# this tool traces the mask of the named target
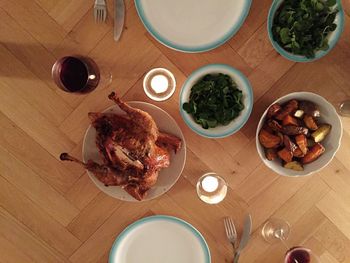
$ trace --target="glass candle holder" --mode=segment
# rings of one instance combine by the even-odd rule
[[[143,80],[143,87],[145,92],[147,96],[153,100],[158,101],[162,101],[166,100],[172,96],[175,91],[176,83],[174,75],[168,70],[164,68],[154,68],[148,72],[145,76]]]
[[[226,196],[228,187],[226,181],[215,173],[207,173],[202,176],[201,176],[197,182],[196,188],[198,197],[204,202],[210,204],[217,204],[221,202]]]

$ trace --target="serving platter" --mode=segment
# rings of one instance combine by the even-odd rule
[[[210,263],[211,261],[209,248],[204,238],[197,229],[190,224],[183,220],[175,217],[161,215],[157,215],[141,219],[128,226],[117,238],[112,246],[109,258],[110,263],[173,263]]]
[[[139,16],[145,27],[152,36],[161,43],[170,48],[180,51],[193,53],[207,51],[215,48],[223,44],[233,36],[241,27],[249,12],[251,0],[220,0],[222,1],[204,0],[199,1],[193,0],[180,0],[176,1],[168,0],[135,0],[135,5]]]
[[[167,192],[176,182],[182,173],[186,159],[186,144],[184,136],[181,130],[174,119],[166,112],[157,106],[145,102],[133,101],[127,103],[132,107],[138,108],[147,112],[153,117],[160,131],[166,132],[176,136],[182,140],[182,147],[176,154],[172,152],[170,154],[170,166],[161,170],[159,174],[157,182],[148,192],[143,201],[151,200]],[[99,163],[103,163],[101,157],[95,142],[96,135],[96,131],[90,124],[84,136],[82,153],[83,155],[83,161],[86,162],[90,159]],[[90,178],[101,191],[115,198],[126,201],[138,201],[125,192],[120,186],[109,186],[107,187],[94,176],[91,172],[87,171]],[[122,115],[126,114],[116,105],[115,105],[103,111]]]

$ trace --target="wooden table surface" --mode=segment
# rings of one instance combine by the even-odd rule
[[[212,51],[200,54],[185,54],[168,49],[157,42],[148,34],[138,18],[133,1],[126,1],[127,9],[126,26],[119,43],[113,41],[112,1],[108,0],[109,16],[106,24],[95,24],[92,15],[93,1],[79,0],[0,0],[0,7],[0,213],[0,262],[107,262],[110,248],[115,238],[127,225],[140,218],[154,214],[174,215],[188,221],[201,231],[209,244],[213,263],[232,262],[232,250],[224,235],[223,216],[232,216],[241,235],[244,215],[248,211],[252,214],[254,231],[250,242],[241,257],[241,262],[281,262],[285,249],[281,244],[269,245],[260,236],[261,225],[271,216],[288,220],[293,228],[288,245],[305,245],[313,249],[320,257],[322,263],[350,262],[350,119],[343,118],[344,132],[341,148],[330,165],[317,174],[304,178],[287,178],[279,176],[264,166],[257,154],[255,146],[255,132],[258,120],[268,104],[277,98],[293,91],[310,91],[318,93],[334,104],[350,96],[350,23],[349,11],[345,17],[346,25],[340,41],[328,56],[314,63],[298,64],[288,61],[275,52],[267,38],[266,19],[271,0],[254,0],[249,15],[238,33],[224,45]],[[59,162],[60,152],[66,151],[80,157],[83,135],[89,123],[87,116],[88,111],[100,111],[113,104],[106,97],[114,89],[127,100],[141,100],[150,102],[143,92],[142,81],[145,72],[154,67],[165,67],[174,72],[177,82],[176,94],[166,102],[154,103],[171,114],[182,129],[187,141],[187,162],[183,173],[176,185],[166,194],[150,202],[136,203],[121,202],[106,195],[96,188],[83,169],[74,164]],[[253,112],[247,124],[237,133],[227,138],[217,140],[202,138],[191,131],[180,117],[178,107],[179,90],[185,79],[194,69],[209,63],[226,63],[242,71],[249,79],[253,87],[255,104]],[[65,93],[57,88],[51,78],[51,67],[57,58],[70,54],[87,55],[111,68],[114,78],[110,89],[98,89],[84,96]],[[195,182],[206,171],[215,171],[224,177],[230,186],[227,198],[219,205],[206,205],[196,197]]]

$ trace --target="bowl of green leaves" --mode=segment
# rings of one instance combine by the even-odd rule
[[[340,0],[274,0],[269,11],[267,25],[269,38],[273,46],[283,57],[296,62],[309,62],[317,60],[326,55],[336,44],[343,30],[344,24],[344,14]]]
[[[247,121],[251,113],[253,106],[253,94],[252,89],[248,80],[240,71],[228,65],[222,64],[209,64],[194,71],[187,79],[183,85],[180,94],[180,113],[185,122],[193,131],[202,136],[210,138],[222,138],[231,135],[239,130]]]

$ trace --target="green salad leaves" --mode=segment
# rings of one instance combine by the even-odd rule
[[[278,42],[280,46],[289,52],[311,58],[315,58],[315,52],[319,50],[325,50],[329,49],[327,36],[329,32],[334,31],[337,26],[334,22],[338,10],[332,7],[336,4],[336,0],[285,0],[277,11],[274,18],[272,29],[273,39]]]
[[[191,88],[189,102],[184,103],[182,106],[185,111],[193,116],[195,122],[201,125],[204,129],[213,128],[219,125],[227,125],[234,119],[235,119],[244,108],[242,100],[243,95],[241,90],[237,89],[237,86],[230,76],[220,73],[215,75],[211,74],[206,75]]]

